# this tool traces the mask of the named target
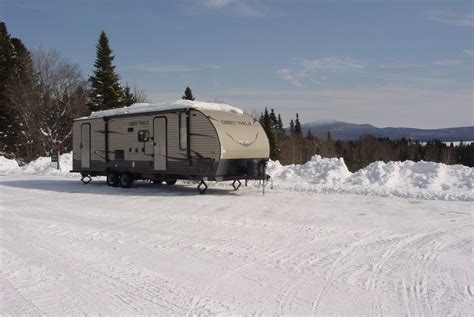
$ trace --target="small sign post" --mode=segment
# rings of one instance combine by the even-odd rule
[[[57,162],[56,167],[59,171],[60,167],[59,161],[60,151],[60,144],[56,144],[55,150],[52,151],[51,156],[51,162]]]
[[[51,155],[51,162],[58,162],[58,156],[56,152],[52,152]]]

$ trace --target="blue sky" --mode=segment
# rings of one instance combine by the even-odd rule
[[[402,0],[395,1],[369,0],[292,0],[204,0],[168,1],[136,0],[0,0],[0,18],[6,21],[10,33],[22,39],[29,48],[54,48],[71,61],[79,64],[85,76],[90,76],[95,56],[95,47],[100,31],[105,30],[108,34],[122,82],[136,85],[145,90],[150,101],[159,102],[178,99],[189,84],[198,100],[224,101],[253,113],[262,111],[264,107],[275,108],[287,122],[297,111],[305,122],[333,119],[357,123],[369,123],[379,126],[402,126],[433,128],[474,125],[473,101],[474,11],[472,1]]]

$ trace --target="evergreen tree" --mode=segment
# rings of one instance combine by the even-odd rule
[[[289,132],[290,130],[290,135],[293,135],[295,132],[295,124],[292,118],[290,121]]]
[[[0,105],[4,104],[6,98],[4,94],[9,79],[11,79],[11,76],[14,69],[14,48],[11,42],[11,38],[8,33],[7,28],[5,22],[1,21],[0,24]]]
[[[106,33],[102,30],[96,48],[96,60],[94,64],[95,69],[93,74],[89,79],[91,86],[90,96],[91,100],[89,107],[91,111],[97,111],[115,108],[123,106],[123,90],[119,82],[120,78],[118,74],[115,71],[115,67],[113,64],[114,57],[112,53]]]
[[[14,60],[14,48],[7,30],[6,24],[2,21],[0,24],[0,151],[9,151],[8,147],[11,145],[10,125],[14,120],[14,113],[10,105],[9,99],[7,95],[7,89],[11,81],[15,67]]]
[[[0,150],[18,157],[21,157],[24,153],[25,139],[29,134],[38,121],[38,114],[28,110],[34,109],[37,106],[39,97],[37,93],[37,86],[35,77],[33,71],[31,57],[29,52],[20,39],[10,37],[4,22],[0,22],[0,146]],[[29,122],[24,121],[21,114],[28,112]],[[30,146],[36,146],[39,144],[30,144]],[[32,140],[28,138],[28,142],[32,143]]]
[[[270,113],[270,117],[272,128],[274,131],[275,133],[278,129],[278,123],[277,118],[275,114],[274,109],[272,108]]]
[[[194,101],[195,99],[192,93],[192,89],[191,91],[190,87],[186,87],[184,94],[182,97],[183,100],[189,100]]]
[[[126,85],[123,90],[123,105],[125,106],[129,106],[137,102],[137,98],[129,85]]]
[[[273,159],[278,159],[279,149],[277,145],[277,141],[276,132],[273,126],[272,118],[268,111],[268,108],[266,107],[264,112],[260,115],[259,120],[259,122],[264,130],[266,134],[269,141],[270,149],[270,158]]]
[[[278,132],[278,137],[281,138],[284,136],[285,132],[283,126],[282,120],[280,114],[278,114],[277,124],[278,130],[277,128]]]
[[[296,113],[296,118],[294,126],[294,133],[297,135],[301,135],[302,133],[302,129],[301,124],[299,120],[299,115],[300,114]]]

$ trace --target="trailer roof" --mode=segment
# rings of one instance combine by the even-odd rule
[[[127,107],[111,109],[107,110],[92,112],[90,116],[77,119],[97,118],[129,114],[135,114],[171,110],[176,110],[189,108],[193,108],[201,110],[207,110],[231,112],[239,114],[244,114],[243,110],[223,103],[215,103],[198,101],[182,100],[176,100],[176,101],[164,103],[137,103]]]

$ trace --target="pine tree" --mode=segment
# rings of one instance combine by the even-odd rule
[[[294,133],[297,135],[301,136],[302,134],[302,129],[301,124],[299,120],[299,115],[300,114],[296,113],[296,118],[294,128]]]
[[[192,93],[192,89],[191,91],[190,87],[186,87],[184,94],[182,97],[183,100],[189,100],[194,101],[195,99]]]
[[[291,135],[293,135],[295,132],[295,125],[293,119],[291,119],[289,128],[290,134]]]
[[[278,123],[277,118],[275,114],[274,109],[272,108],[270,113],[270,117],[272,128],[276,132],[278,128]]]
[[[29,126],[23,121],[20,114],[33,107],[38,103],[37,87],[32,65],[31,57],[29,52],[20,39],[12,37],[8,34],[6,26],[4,22],[0,22],[0,150],[14,155],[20,157],[24,154],[25,136],[28,135],[38,121],[38,113],[30,113],[30,117],[31,121]]]
[[[106,33],[102,30],[96,48],[96,60],[94,64],[95,69],[93,74],[89,79],[91,86],[90,96],[91,100],[89,107],[91,111],[97,111],[115,108],[123,106],[123,90],[119,82],[120,78],[118,74],[115,71],[115,67],[113,64],[114,57],[112,53]]]
[[[281,116],[282,115],[278,114],[277,124],[278,128],[278,137],[280,138],[284,136],[285,132],[284,130],[282,121]]]
[[[123,90],[123,105],[127,107],[137,102],[137,98],[129,85],[126,85]]]
[[[273,159],[278,159],[279,150],[277,144],[276,130],[273,128],[273,124],[271,116],[268,111],[268,108],[266,107],[264,112],[260,114],[259,121],[266,134],[269,141],[270,149],[270,158]]]
[[[11,139],[10,126],[14,119],[13,109],[11,109],[9,99],[7,95],[7,90],[9,83],[11,86],[11,81],[15,67],[14,62],[14,48],[7,30],[6,24],[2,21],[0,24],[0,151],[9,151],[8,147],[11,145]]]

